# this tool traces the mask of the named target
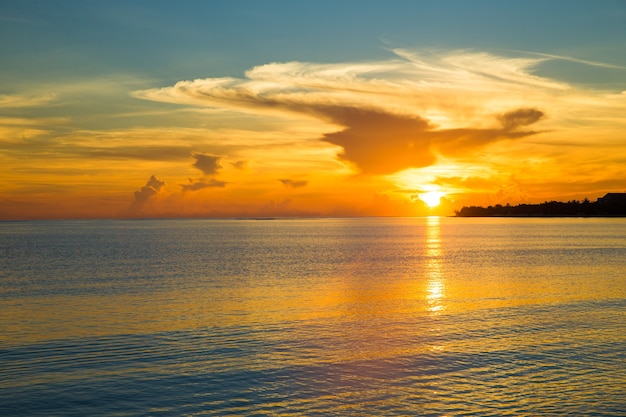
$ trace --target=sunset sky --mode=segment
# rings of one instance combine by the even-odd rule
[[[608,192],[626,192],[626,1],[363,1],[53,1],[0,1],[0,219],[155,217],[346,216],[451,214],[465,205],[537,203],[549,200],[596,199]],[[441,204],[430,209],[422,198],[429,192],[441,196]]]

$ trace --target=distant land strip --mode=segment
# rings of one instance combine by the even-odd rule
[[[483,207],[479,206],[466,206],[459,210],[455,211],[457,217],[626,217],[626,193],[609,193],[594,202],[592,202],[585,198],[583,201],[574,200],[566,202],[551,201],[538,204],[520,204],[515,206],[498,204],[494,206]]]

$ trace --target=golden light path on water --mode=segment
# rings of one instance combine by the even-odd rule
[[[444,280],[441,269],[441,260],[444,255],[442,249],[440,231],[440,216],[428,216],[426,224],[426,260],[425,271],[427,278],[427,298],[429,306],[429,311],[433,314],[440,314],[445,308],[443,302],[445,295],[445,287]]]

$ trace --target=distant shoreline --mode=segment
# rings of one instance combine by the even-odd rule
[[[455,212],[455,217],[626,217],[626,193],[609,193],[594,202],[585,199],[582,201],[574,200],[566,202],[551,201],[538,204],[521,204],[514,206],[508,204],[504,206],[499,204],[492,206],[485,207],[477,206],[467,206]]]
[[[495,218],[499,217],[506,218],[625,218],[626,214],[602,215],[586,215],[582,214],[578,215],[572,215],[556,214],[552,215],[542,214],[504,214],[482,215],[461,215],[457,214],[450,217],[464,217],[468,218],[475,217],[490,217]]]

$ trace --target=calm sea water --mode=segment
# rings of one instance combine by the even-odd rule
[[[626,415],[626,219],[480,219],[422,218],[271,220],[77,221],[0,223],[0,416],[133,416],[137,415],[294,416],[387,416]]]

